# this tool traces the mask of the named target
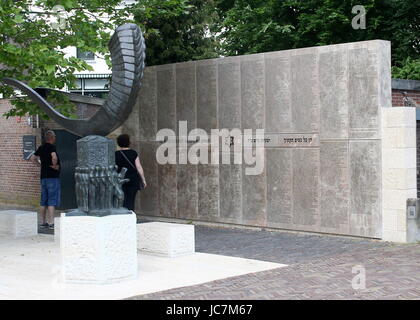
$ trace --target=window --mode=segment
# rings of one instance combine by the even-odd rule
[[[95,56],[93,52],[87,51],[83,51],[78,48],[77,49],[77,58],[87,61],[90,61],[95,60]]]
[[[105,99],[108,96],[110,83],[110,74],[90,74],[80,78],[76,79],[75,88],[69,91],[75,93],[81,94],[87,96],[96,97]]]

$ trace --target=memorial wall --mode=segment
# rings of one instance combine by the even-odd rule
[[[383,229],[382,186],[382,135],[381,108],[391,108],[390,42],[381,40],[307,48],[148,67],[145,72],[138,102],[131,116],[118,131],[130,134],[134,142],[132,147],[140,152],[141,161],[145,170],[148,186],[138,197],[137,209],[139,215],[304,231],[382,238]],[[201,128],[210,133],[210,129],[265,129],[264,169],[261,175],[245,175],[245,164],[174,164],[159,165],[156,160],[156,149],[161,143],[155,141],[158,130],[168,128],[177,132],[179,121],[187,121],[188,129]]]

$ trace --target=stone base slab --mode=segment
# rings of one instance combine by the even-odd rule
[[[147,253],[169,257],[174,257],[191,254],[195,252],[195,240],[194,225],[158,222],[148,222],[137,224],[137,228],[138,250]]]
[[[60,241],[60,222],[61,217],[55,217],[54,220],[54,242],[58,243],[59,245]],[[63,216],[66,214],[62,214]]]
[[[9,236],[16,238],[21,237],[33,236],[38,234],[37,212],[24,211],[20,210],[5,210],[0,212],[0,235]]]
[[[102,284],[111,283],[137,278],[137,249],[136,218],[135,214],[127,214],[125,215],[111,215],[102,217],[88,216],[68,216],[62,215],[60,219],[59,228],[60,247],[62,263],[62,279],[66,282]]]

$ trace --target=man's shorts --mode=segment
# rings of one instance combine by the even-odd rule
[[[59,178],[43,178],[45,179],[41,179],[41,206],[52,206],[57,207],[60,205],[61,191],[61,187]]]

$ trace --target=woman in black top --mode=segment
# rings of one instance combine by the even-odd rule
[[[144,172],[139,159],[137,152],[134,150],[130,149],[130,139],[129,135],[125,134],[121,134],[117,139],[117,143],[120,148],[121,149],[115,152],[115,160],[118,167],[118,171],[119,173],[124,166],[127,170],[125,177],[126,178],[130,179],[130,182],[124,183],[122,187],[125,195],[123,207],[128,209],[134,211],[136,192],[141,189],[141,185],[143,182],[144,188],[147,186],[145,177],[144,176]]]

